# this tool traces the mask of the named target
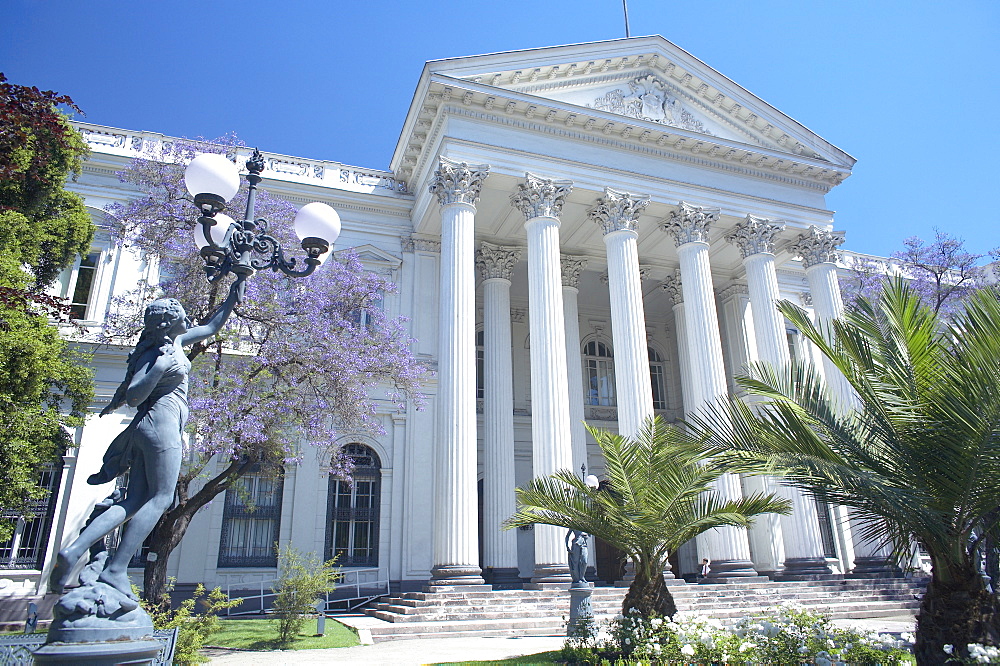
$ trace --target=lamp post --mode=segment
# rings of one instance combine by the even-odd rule
[[[257,186],[260,182],[265,160],[256,148],[246,164],[249,187],[244,220],[237,222],[223,212],[239,189],[240,179],[236,165],[221,154],[203,154],[194,158],[185,171],[185,184],[201,214],[194,231],[195,241],[205,262],[205,271],[210,282],[215,282],[230,273],[245,279],[258,270],[271,269],[292,277],[308,277],[323,261],[323,257],[340,234],[341,224],[338,213],[327,204],[316,202],[305,205],[298,211],[293,224],[306,256],[300,261],[296,258],[286,258],[280,243],[268,233],[268,220],[254,217]]]

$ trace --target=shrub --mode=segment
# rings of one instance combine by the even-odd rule
[[[279,553],[279,575],[274,590],[276,596],[273,609],[279,620],[278,630],[280,643],[286,644],[292,641],[298,634],[306,620],[306,616],[314,611],[314,604],[318,598],[335,589],[335,582],[340,569],[335,568],[335,558],[324,562],[319,559],[315,553],[304,553],[287,544]]]
[[[174,587],[171,580],[160,604],[143,605],[150,616],[156,629],[169,629],[178,628],[178,635],[175,648],[174,664],[196,664],[211,661],[197,652],[210,636],[220,631],[221,623],[217,616],[219,612],[232,608],[242,603],[242,599],[230,599],[218,586],[206,594],[206,589],[201,583],[197,586],[192,597],[183,601],[177,609],[171,610],[169,592]],[[200,602],[203,612],[199,614],[194,611]]]
[[[577,635],[567,640],[560,657],[569,663],[592,664],[634,662],[701,664],[746,664],[797,665],[805,663],[829,666],[836,664],[889,664],[908,660],[909,653],[905,648],[913,638],[896,639],[889,635],[834,628],[828,617],[783,605],[776,614],[740,618],[732,627],[725,628],[719,620],[695,616],[671,619],[658,617],[645,617],[637,613],[616,617],[608,627],[593,629],[586,635]]]

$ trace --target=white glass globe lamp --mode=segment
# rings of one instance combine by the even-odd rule
[[[212,240],[216,246],[221,246],[224,242],[227,231],[231,225],[235,224],[234,220],[224,213],[216,213],[213,218],[216,223],[209,227]],[[199,250],[211,245],[205,235],[205,225],[202,223],[197,223],[193,230],[194,241]]]
[[[197,156],[190,162],[185,171],[184,179],[187,190],[194,196],[196,205],[204,209],[204,205],[210,205],[214,211],[222,210],[227,202],[231,200],[239,190],[240,182],[239,172],[235,164],[221,154],[207,153]]]
[[[326,253],[338,237],[341,230],[341,222],[338,213],[326,203],[314,202],[305,205],[298,212],[294,220],[294,228],[297,235],[302,240],[302,246],[310,258],[317,258],[322,254]]]

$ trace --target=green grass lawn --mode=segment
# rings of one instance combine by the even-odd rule
[[[435,664],[435,666],[489,666],[512,665],[519,665],[526,666],[538,664],[546,664],[565,663],[560,660],[560,651],[549,651],[530,655],[526,655],[503,660],[487,661],[473,661]]]
[[[315,618],[308,620],[296,640],[288,645],[281,645],[277,642],[278,626],[278,619],[222,619],[222,631],[209,637],[207,646],[248,649],[261,651],[283,649],[295,650],[349,647],[360,644],[354,632],[334,620],[327,618],[324,636],[313,636],[316,626]]]

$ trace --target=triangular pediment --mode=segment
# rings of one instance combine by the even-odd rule
[[[567,119],[567,107],[582,110],[574,120],[587,129],[595,128],[620,133],[631,140],[654,141],[659,145],[704,152],[796,173],[801,172],[836,184],[848,175],[855,159],[663,37],[651,36],[430,61],[426,65],[393,162],[393,168],[409,170],[437,99],[460,99],[465,105],[481,105],[487,112],[496,105],[508,113],[523,113],[526,118]],[[623,121],[609,127],[605,114],[619,117]],[[587,112],[601,115],[588,125]]]
[[[401,259],[385,251],[370,244],[366,244],[346,249],[337,251],[333,254],[339,258],[348,253],[354,254],[362,264],[371,269],[376,268],[387,268],[393,270],[399,267],[401,263]]]

